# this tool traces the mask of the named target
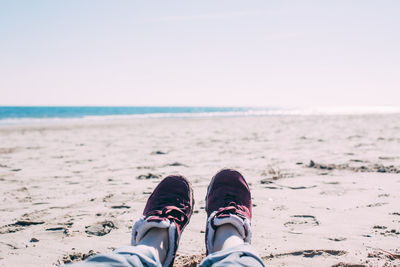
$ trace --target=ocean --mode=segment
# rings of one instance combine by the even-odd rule
[[[307,115],[330,114],[370,114],[393,113],[400,113],[400,107],[337,107],[303,108],[254,107],[192,107],[132,106],[0,106],[0,125],[9,124],[22,124],[38,122],[56,122],[67,120],[79,120],[83,119],[90,120],[99,120],[133,118],[166,118],[209,117],[232,116],[249,116],[272,115]]]
[[[243,115],[259,111],[262,109],[257,108],[239,107],[189,107],[135,106],[0,106],[0,124],[14,124],[34,122],[45,122],[82,119],[91,120],[134,118],[149,118],[186,117],[198,117]],[[273,110],[263,108],[262,110]]]

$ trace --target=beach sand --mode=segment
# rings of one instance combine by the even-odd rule
[[[0,127],[0,266],[52,266],[81,259],[98,252],[111,252],[113,248],[129,244],[132,225],[140,216],[149,195],[160,180],[170,174],[183,174],[193,183],[196,203],[190,223],[183,233],[175,266],[190,266],[203,258],[205,253],[204,236],[206,216],[204,199],[209,181],[218,170],[226,167],[238,169],[249,182],[253,198],[252,243],[268,266],[400,266],[400,231],[400,115],[316,115],[312,116],[264,116],[254,117],[133,119],[102,121],[78,121],[59,124],[45,124]]]

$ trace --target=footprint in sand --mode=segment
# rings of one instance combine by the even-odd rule
[[[284,224],[285,227],[289,228],[289,233],[297,234],[301,234],[301,231],[305,229],[319,225],[319,223],[315,216],[309,215],[293,215],[291,220],[285,223]]]

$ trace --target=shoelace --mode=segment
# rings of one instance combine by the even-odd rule
[[[217,214],[217,216],[223,214],[236,214],[241,216],[245,216],[245,213],[246,211],[243,206],[237,204],[235,196],[230,194],[226,194],[224,197],[224,206],[218,209]]]
[[[237,214],[242,216],[243,214],[243,217],[245,212],[242,207],[239,206],[235,203],[231,203],[231,205],[219,208],[217,212],[216,216],[223,214]]]
[[[168,220],[176,222],[179,225],[183,225],[187,223],[188,221],[188,217],[182,210],[177,207],[173,206],[166,206],[161,210],[154,210],[149,213],[149,216],[159,216],[157,217],[167,218]]]

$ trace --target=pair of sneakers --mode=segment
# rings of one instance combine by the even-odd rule
[[[131,243],[137,245],[150,229],[154,227],[168,229],[169,246],[163,266],[172,266],[174,261],[180,238],[182,232],[188,223],[193,212],[194,200],[191,185],[185,177],[181,176],[168,176],[159,183],[147,201],[142,217],[134,224]],[[251,196],[248,184],[244,178],[239,172],[229,169],[224,169],[217,173],[212,179],[208,187],[206,198],[206,204],[207,220],[205,241],[206,245],[207,255],[213,251],[213,241],[217,227],[226,224],[232,224],[240,234],[246,243],[250,243],[251,237],[250,221],[252,216],[252,209]]]

